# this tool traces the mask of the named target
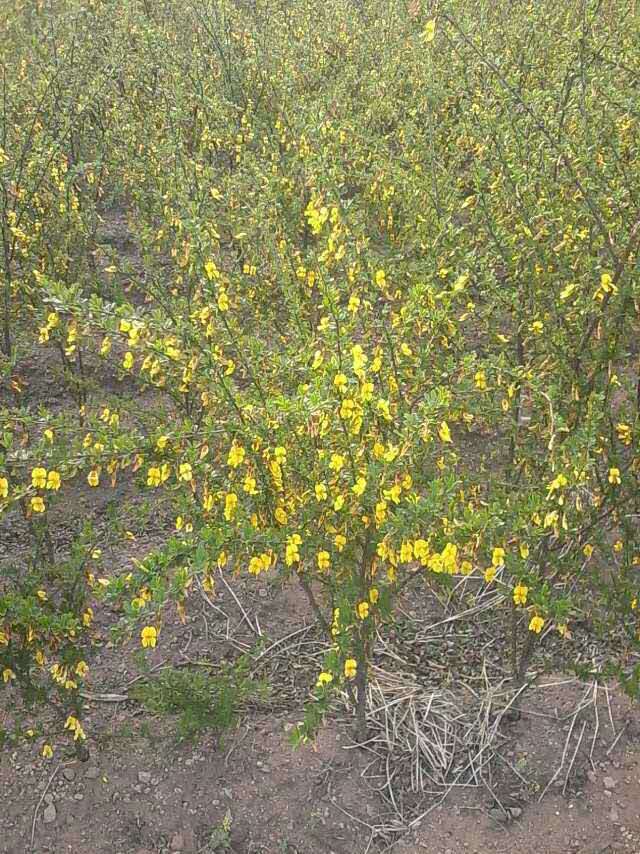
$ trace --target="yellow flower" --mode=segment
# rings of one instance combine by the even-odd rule
[[[492,565],[497,568],[504,564],[505,552],[504,548],[498,547],[494,547],[492,554]]]
[[[159,451],[163,451],[166,447],[168,442],[168,438],[166,435],[162,435],[157,439],[156,446]]]
[[[324,501],[327,499],[328,495],[326,484],[323,482],[321,483],[317,483],[314,488],[316,499],[319,501]]]
[[[234,441],[229,451],[227,463],[233,468],[236,468],[241,465],[245,458],[245,451],[243,447],[238,445]]]
[[[444,570],[450,574],[455,574],[458,568],[457,559],[458,548],[456,544],[452,543],[447,543],[441,554]]]
[[[497,571],[496,567],[492,566],[487,568],[484,572],[484,579],[486,583],[491,583],[494,579]]]
[[[615,552],[619,552],[623,550],[623,545],[622,541],[619,540],[614,543],[613,548]]]
[[[594,298],[603,301],[606,294],[617,294],[618,290],[617,286],[609,273],[603,273],[601,276],[600,285],[594,294]]]
[[[11,680],[17,678],[15,673],[10,667],[5,667],[2,672],[3,680],[6,684]]]
[[[527,600],[528,592],[528,587],[524,585],[518,584],[513,591],[513,600],[516,605],[525,605]]]
[[[248,474],[244,477],[243,485],[243,489],[247,494],[252,495],[257,495],[256,480],[252,475]]]
[[[47,759],[49,759],[53,757],[53,750],[50,744],[44,744],[42,750],[42,756]]]
[[[621,483],[620,471],[617,467],[613,467],[609,469],[608,478],[609,484],[616,485]]]
[[[369,615],[369,608],[370,610],[369,602],[363,601],[358,604],[357,609],[358,617],[362,620],[366,619]]]
[[[391,421],[390,402],[384,399],[379,399],[377,402],[377,408],[381,413],[385,420]]]
[[[151,487],[156,487],[160,485],[161,479],[161,475],[159,467],[152,467],[148,470],[147,479],[147,485]]]
[[[334,501],[333,507],[335,512],[339,512],[342,508],[344,506],[345,500],[344,496],[338,495]]]
[[[206,276],[209,280],[213,280],[219,278],[219,272],[216,265],[214,261],[210,259],[205,263],[204,268]]]
[[[33,469],[31,473],[32,485],[35,488],[45,488],[46,486],[47,473],[45,468],[39,467]]]
[[[363,382],[360,391],[360,397],[363,403],[366,403],[372,400],[373,396],[374,388],[374,383],[367,381]]]
[[[400,484],[396,484],[390,489],[383,492],[385,499],[390,499],[393,503],[398,504],[401,498],[402,489]]]
[[[134,362],[134,358],[133,354],[128,350],[125,354],[123,361],[123,368],[130,371],[133,366]]]
[[[357,662],[354,658],[350,658],[345,660],[344,667],[344,674],[346,678],[350,679],[354,678],[357,672]]]
[[[588,559],[592,556],[594,549],[593,545],[590,544],[586,544],[583,548],[583,552],[584,556]]]
[[[333,681],[333,675],[330,673],[324,671],[319,674],[318,679],[316,685],[318,687],[322,687],[329,684]]]
[[[79,661],[76,665],[75,670],[76,674],[83,678],[85,677],[89,669],[87,664],[83,661]]]
[[[347,420],[353,417],[355,410],[355,402],[349,398],[345,398],[342,402],[340,409],[340,416],[343,420]]]
[[[616,424],[616,429],[617,435],[619,439],[623,444],[628,445],[632,442],[632,433],[631,429],[629,425],[622,423]]]
[[[225,501],[224,516],[227,521],[231,521],[235,514],[238,504],[238,499],[236,493],[227,493],[225,497]]]
[[[381,525],[384,521],[386,517],[387,505],[386,501],[380,501],[376,503],[375,510],[375,518],[377,525]]]
[[[519,547],[520,556],[525,561],[528,557],[530,552],[529,547],[526,543],[521,543]]]
[[[344,393],[346,389],[348,380],[344,373],[338,373],[334,379],[334,384],[340,393]]]
[[[423,561],[427,559],[429,555],[429,547],[427,541],[423,539],[419,538],[414,541],[413,547],[415,558],[418,560]]]
[[[410,562],[413,558],[413,543],[410,541],[405,541],[401,543],[400,554],[400,563],[406,563]]]
[[[433,572],[440,573],[443,571],[444,567],[442,555],[437,552],[429,557],[427,564],[428,566]]]
[[[327,571],[330,567],[330,556],[329,552],[325,551],[320,551],[317,556],[318,567],[320,571]]]
[[[375,605],[378,602],[379,598],[379,592],[377,588],[371,588],[369,592],[369,598],[371,603]]]
[[[90,486],[95,487],[99,486],[99,480],[100,476],[99,471],[100,470],[94,469],[87,475],[87,481]]]
[[[448,443],[452,442],[452,440],[449,427],[446,421],[442,421],[440,425],[438,430],[438,434],[442,442]]]
[[[282,446],[279,446],[274,449],[274,455],[275,459],[280,465],[284,465],[286,461],[287,451],[286,453],[286,448]]]
[[[543,618],[537,615],[532,617],[528,626],[529,630],[537,634],[541,632],[545,622]]]
[[[431,19],[432,20],[427,21],[422,34],[422,38],[425,43],[430,43],[434,40],[435,34],[436,24],[435,20]]]
[[[339,454],[332,454],[330,459],[329,468],[337,473],[343,468],[345,461],[344,457]]]
[[[475,386],[480,390],[486,390],[487,386],[486,374],[484,370],[480,370],[475,373],[474,378]]]
[[[157,643],[157,631],[155,627],[151,626],[147,626],[142,629],[141,634],[141,645],[146,648],[154,648]]]
[[[0,499],[7,499],[9,492],[9,483],[7,477],[0,477]]]
[[[346,537],[341,534],[337,534],[334,539],[334,543],[336,548],[338,552],[342,552],[346,543]]]
[[[358,496],[362,495],[366,489],[367,481],[364,477],[360,476],[352,488],[353,493]]]
[[[277,522],[281,525],[286,525],[288,520],[287,512],[281,507],[277,507],[275,511],[274,515]]]
[[[547,489],[550,497],[555,491],[557,491],[568,485],[568,480],[565,475],[561,473],[552,481],[548,485]]]
[[[358,375],[363,369],[367,363],[368,359],[360,345],[353,345],[351,352],[353,360],[353,366],[354,372]]]
[[[230,305],[228,295],[225,289],[221,287],[217,300],[217,304],[219,311],[224,313],[229,310]]]
[[[30,505],[33,512],[37,513],[41,513],[45,511],[45,505],[43,500],[41,496],[36,496],[31,498]]]
[[[46,488],[56,491],[60,488],[61,484],[61,478],[59,472],[52,470],[48,472],[47,479]]]
[[[248,569],[249,573],[256,576],[260,574],[263,570],[265,568],[263,562],[262,558],[259,556],[253,556],[250,560]]]
[[[66,721],[64,728],[70,730],[74,732],[74,740],[84,740],[86,736],[82,727],[79,720],[73,715],[69,715]]]
[[[300,561],[300,556],[298,547],[302,544],[302,539],[299,534],[293,534],[288,538],[285,551],[285,562],[287,566],[291,566],[294,563]]]
[[[180,464],[179,468],[179,472],[178,476],[179,480],[187,482],[191,481],[193,476],[192,467],[190,463],[186,462]]]

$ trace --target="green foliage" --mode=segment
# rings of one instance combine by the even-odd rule
[[[162,642],[162,613],[172,606],[181,615],[196,588],[214,596],[218,574],[274,575],[301,586],[327,636],[328,650],[300,738],[316,730],[336,688],[346,690],[362,710],[375,633],[393,621],[398,593],[417,578],[425,595],[462,588],[468,601],[490,589],[515,653],[514,680],[522,678],[539,637],[569,638],[574,614],[625,632],[625,650],[607,668],[636,690],[640,551],[638,307],[640,116],[637,97],[638,15],[624,2],[446,2],[266,0],[163,3],[65,0],[43,6],[17,2],[0,34],[4,80],[0,162],[4,364],[12,396],[0,414],[0,512],[26,528],[31,555],[24,576],[17,566],[0,579],[0,671],[6,686],[67,692],[74,735],[86,665],[79,649],[91,641],[93,609],[103,596],[120,611],[119,640],[136,631],[145,650]],[[101,543],[57,546],[71,497],[82,484],[93,507],[111,489],[129,490],[136,499],[109,510]],[[125,546],[162,508],[176,529],[124,571],[99,564],[102,539]],[[60,365],[65,406],[29,393],[21,372],[33,351]],[[178,683],[161,688],[169,698],[183,691]]]
[[[130,692],[131,697],[139,701],[153,714],[173,715],[177,717],[177,735],[180,740],[194,740],[204,731],[210,729],[221,731],[231,728],[235,724],[239,710],[250,700],[258,696],[265,697],[266,686],[252,679],[247,672],[247,667],[241,662],[233,666],[228,666],[220,673],[212,674],[202,669],[178,668],[168,668],[161,670],[157,676],[151,677],[137,683]]]
[[[219,852],[229,851],[231,847],[231,841],[232,817],[231,811],[227,810],[224,817],[220,823],[211,830],[204,851],[210,854],[215,854]]]

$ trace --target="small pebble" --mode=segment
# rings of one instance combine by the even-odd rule
[[[46,824],[52,823],[56,820],[57,814],[55,805],[51,803],[45,809],[43,815],[43,819]]]
[[[499,808],[495,807],[490,809],[488,815],[493,820],[501,823],[505,823],[509,820],[509,816]]]

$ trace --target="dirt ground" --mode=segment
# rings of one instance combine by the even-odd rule
[[[0,850],[1,854],[84,852],[100,854],[152,854],[230,851],[239,854],[355,854],[382,851],[440,854],[531,854],[640,852],[640,715],[627,699],[610,690],[589,688],[566,676],[544,673],[530,692],[519,719],[502,724],[503,742],[481,786],[453,788],[441,803],[441,795],[425,798],[419,809],[430,812],[406,834],[379,832],[393,822],[393,808],[371,780],[371,752],[353,746],[349,716],[339,707],[313,744],[293,749],[288,735],[299,718],[309,673],[302,666],[278,686],[286,653],[268,676],[276,688],[267,701],[244,709],[234,730],[218,735],[208,730],[194,742],[177,742],[172,718],[150,715],[138,702],[106,700],[109,692],[117,694],[137,675],[135,640],[124,651],[107,641],[95,648],[91,689],[101,698],[88,703],[86,725],[90,755],[85,763],[58,753],[52,761],[42,760],[28,740],[0,751]],[[186,623],[168,620],[148,663],[158,666],[202,659],[213,645],[224,655],[224,643],[214,640],[227,635],[240,646],[251,641],[250,633],[229,590],[221,590],[215,602],[221,613],[211,611],[204,600],[191,601]],[[247,613],[270,641],[286,637],[311,617],[296,590],[249,585],[238,580],[234,590]],[[311,630],[305,642],[312,657],[321,649]]]

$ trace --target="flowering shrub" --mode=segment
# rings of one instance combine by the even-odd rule
[[[213,592],[217,573],[276,574],[301,586],[327,636],[328,650],[299,737],[311,735],[337,686],[355,700],[359,736],[364,738],[367,673],[377,631],[394,618],[396,596],[411,579],[425,590],[469,575],[468,591],[497,587],[512,637],[514,681],[523,682],[537,640],[551,628],[569,638],[572,612],[590,603],[599,584],[608,615],[638,640],[638,368],[634,345],[638,321],[638,110],[632,72],[638,51],[629,18],[598,9],[576,30],[573,6],[540,2],[515,15],[508,4],[429,4],[328,2],[257,2],[253,10],[225,1],[153,7],[130,0],[114,24],[106,0],[83,11],[67,0],[65,26],[101,27],[100,64],[87,47],[74,71],[96,93],[72,109],[90,115],[73,169],[83,176],[73,223],[65,267],[49,252],[32,191],[21,196],[31,219],[18,226],[10,209],[3,209],[3,234],[30,251],[4,267],[7,323],[24,322],[21,340],[60,351],[78,407],[61,444],[51,411],[32,422],[15,407],[5,410],[0,507],[26,517],[35,542],[31,586],[23,589],[20,571],[0,587],[0,661],[8,677],[45,671],[74,684],[88,599],[102,588],[122,606],[145,649],[162,643],[162,610],[171,600],[182,614],[195,576]],[[101,584],[90,567],[96,547],[86,538],[68,572],[75,578],[72,611],[62,608],[60,559],[46,551],[50,505],[79,474],[97,491],[127,479],[152,500],[170,501],[176,519],[174,536],[127,572]],[[105,251],[90,224],[102,213],[92,190],[99,173],[106,194],[126,207],[140,266],[115,253],[101,269],[88,262]],[[112,401],[86,378],[89,363],[114,369],[129,392]],[[72,166],[50,117],[37,132],[54,134],[59,175]],[[3,186],[16,186],[16,166],[4,151]],[[45,146],[27,144],[30,157],[52,169]],[[141,393],[153,393],[158,407],[139,407]],[[632,687],[638,675],[623,667],[618,674]],[[94,127],[101,128],[99,166],[95,159]],[[81,732],[72,686],[73,734]],[[11,119],[32,140],[25,115]],[[53,229],[60,215],[46,202]]]

